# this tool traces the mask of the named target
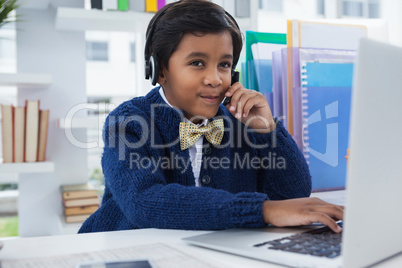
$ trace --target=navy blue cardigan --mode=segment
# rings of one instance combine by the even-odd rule
[[[86,220],[79,231],[80,233],[143,228],[155,228],[201,230],[213,230],[230,228],[261,227],[265,225],[262,212],[262,204],[266,199],[277,200],[310,196],[311,190],[311,179],[305,159],[290,135],[278,120],[276,130],[268,134],[259,134],[248,128],[229,113],[225,107],[221,105],[215,118],[224,118],[225,131],[221,145],[217,146],[210,144],[204,138],[202,166],[200,173],[201,187],[196,187],[188,150],[180,151],[179,126],[184,113],[167,105],[159,94],[158,86],[145,96],[126,101],[109,114],[105,124],[103,137],[105,144],[102,160],[102,166],[105,179],[105,191],[100,208]]]

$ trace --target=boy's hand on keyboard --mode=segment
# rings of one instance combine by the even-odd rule
[[[326,225],[332,229],[333,231],[338,233],[342,231],[341,227],[339,227],[336,221],[343,220],[344,207],[326,202],[318,198],[312,197],[314,198],[301,198],[277,201],[270,200],[263,202],[263,213],[264,221],[277,227],[294,226],[307,225],[319,222]]]

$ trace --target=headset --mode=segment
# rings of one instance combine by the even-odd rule
[[[151,25],[148,33],[146,39],[144,56],[145,58],[145,79],[150,79],[153,86],[155,86],[158,80],[159,76],[159,60],[156,54],[150,54],[150,45],[155,28],[156,23],[159,19],[161,17],[165,14],[168,9],[174,5],[166,8],[160,13],[158,15],[153,21]],[[232,69],[231,85],[239,81],[239,72],[235,71],[235,66],[233,66]],[[240,29],[237,23],[233,17],[225,10],[226,15],[231,19],[239,30]]]

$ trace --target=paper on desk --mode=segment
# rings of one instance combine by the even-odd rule
[[[33,258],[17,260],[1,260],[1,268],[18,268],[22,267],[27,268],[52,268],[56,267],[61,268],[72,268],[80,263],[89,261],[134,259],[135,258],[148,259],[152,260],[156,267],[165,268],[182,268],[217,267],[195,257],[186,254],[167,245],[160,243],[155,244],[152,244],[137,246],[82,253],[58,256],[54,256],[46,258]]]

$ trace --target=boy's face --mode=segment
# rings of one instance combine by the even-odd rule
[[[164,68],[158,82],[162,85],[167,99],[171,105],[185,111],[185,117],[194,122],[199,122],[201,117],[210,119],[215,116],[222,101],[225,93],[229,88],[231,81],[231,70],[233,59],[233,47],[231,35],[227,31],[220,33],[196,34],[188,33],[184,35],[176,50],[171,56],[169,60],[169,70]],[[199,118],[195,119],[197,115]]]

